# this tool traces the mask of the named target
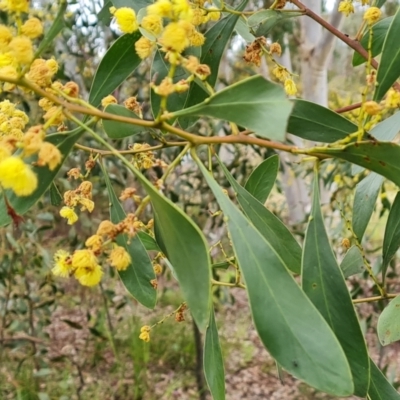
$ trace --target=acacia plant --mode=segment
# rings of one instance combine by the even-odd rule
[[[213,399],[225,399],[224,370],[213,306],[213,288],[220,286],[246,289],[254,323],[263,344],[281,368],[320,391],[333,395],[392,400],[400,396],[370,358],[354,303],[385,301],[387,305],[378,319],[377,332],[382,346],[400,339],[397,293],[389,293],[390,286],[385,279],[389,264],[400,246],[400,194],[392,203],[383,238],[381,276],[374,272],[363,248],[362,239],[385,178],[400,186],[400,146],[393,142],[400,126],[400,86],[397,81],[400,73],[400,8],[394,16],[380,21],[382,0],[362,0],[365,10],[361,28],[353,40],[297,0],[276,0],[269,9],[246,10],[248,0],[235,5],[216,0],[213,5],[205,0],[111,0],[102,11],[115,21],[121,34],[101,58],[87,99],[80,96],[79,84],[55,79],[59,65],[57,58],[42,59],[45,50],[61,31],[67,3],[61,0],[57,17],[46,32],[27,0],[2,0],[0,7],[6,14],[7,25],[0,25],[0,79],[5,100],[0,103],[0,226],[24,224],[24,216],[49,190],[54,192],[59,169],[72,151],[87,152],[86,172],[75,166],[67,174],[76,187],[63,193],[64,206],[59,210],[66,224],[73,225],[82,213],[91,213],[96,205],[92,193],[91,171],[99,164],[109,197],[110,220],[103,220],[86,242],[76,250],[60,249],[54,253],[53,275],[94,287],[103,279],[112,279],[106,270],[113,267],[129,293],[143,306],[152,309],[156,305],[157,277],[165,263],[178,282],[185,301],[176,311],[176,319],[181,321],[187,308],[204,337],[204,371]],[[296,76],[273,58],[281,53],[281,44],[268,40],[268,34],[277,23],[286,18],[311,18],[354,50],[353,66],[365,63],[365,78],[359,101],[335,111],[297,97]],[[297,161],[313,165],[312,206],[303,242],[296,240],[291,230],[264,205],[278,174],[278,157],[283,151],[297,156]],[[202,176],[219,207],[207,217],[222,216],[227,232],[223,247],[224,261],[213,259],[205,234],[183,210],[163,193],[170,174],[183,162],[191,164]],[[342,244],[349,249],[340,267],[327,235],[319,199],[320,171],[339,167],[348,162],[355,167],[340,170],[363,179],[356,185],[353,210],[341,209],[348,233]],[[219,63],[234,34],[242,35],[248,42],[243,59],[257,68],[266,56],[275,83],[256,74],[217,90]],[[216,154],[225,145],[263,148],[277,152],[253,170],[244,187],[240,185]],[[145,112],[137,98],[132,96],[119,105],[113,93],[140,66],[151,61],[151,80],[140,84],[149,91],[151,110]],[[107,170],[110,158],[128,171],[148,194],[140,198],[135,187],[126,187],[119,197],[115,192]],[[376,297],[358,297],[349,293],[345,279],[363,269],[375,288]],[[27,95],[39,101],[43,123],[35,126],[18,104],[9,100]],[[118,139],[139,137],[142,132],[150,132],[151,144],[138,141],[126,149]],[[225,136],[218,135],[211,124],[197,125],[200,120],[224,120]],[[218,280],[217,268],[231,268],[237,278],[230,282]],[[162,153],[172,147],[182,149],[169,164],[162,160]],[[304,139],[304,147],[296,147],[284,140],[287,132]],[[354,10],[353,0],[342,0],[338,10],[349,16]],[[148,342],[158,325],[141,327],[140,338]],[[120,201],[131,199],[136,205],[135,212],[126,215]],[[163,171],[159,180],[146,171],[155,167]],[[223,188],[215,178],[218,171],[230,186]],[[88,148],[85,137],[98,144]],[[348,119],[339,114],[352,111]]]

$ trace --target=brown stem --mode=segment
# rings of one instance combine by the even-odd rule
[[[361,107],[362,103],[360,102],[339,108],[334,111],[337,113],[343,113],[354,110],[360,107]]]
[[[122,150],[118,152],[121,154],[135,154],[143,152],[151,151],[155,151],[163,148],[170,147],[186,146],[189,143],[185,141],[180,141],[178,142],[168,142],[158,145],[146,148],[139,150]],[[75,147],[82,150],[93,153],[99,154],[102,156],[112,155],[115,154],[110,151],[102,150],[78,144],[75,144]]]
[[[367,50],[361,45],[359,41],[352,39],[348,36],[344,34],[325,20],[320,16],[305,6],[301,1],[297,0],[289,0],[294,4],[302,10],[308,16],[318,23],[334,35],[341,40],[367,60],[369,59],[369,55]],[[378,69],[379,65],[375,59],[371,59],[371,64],[373,68]],[[400,91],[400,84],[396,82],[392,86],[398,91]]]

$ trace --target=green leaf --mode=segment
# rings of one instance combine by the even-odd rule
[[[371,369],[371,373],[370,386],[368,393],[369,400],[400,400],[400,395],[392,385],[388,381],[384,375],[372,360],[370,360]]]
[[[369,359],[365,340],[344,277],[339,267],[329,242],[328,236],[325,228],[320,206],[319,181],[317,173],[314,178],[313,191],[313,200],[311,213],[307,229],[303,248],[302,271],[302,288],[309,298],[329,324],[341,344],[351,368],[355,388],[354,392],[357,396],[366,397],[369,385]]]
[[[245,189],[256,198],[259,202],[264,203],[269,195],[275,183],[277,177],[279,166],[279,159],[278,155],[273,155],[264,161],[254,169],[247,181],[245,185]]]
[[[154,213],[155,224],[159,234],[163,238],[161,243],[156,231],[157,242],[172,265],[185,300],[199,329],[204,331],[208,325],[211,301],[211,263],[207,243],[201,231],[187,215],[173,203],[159,192],[138,170],[133,169],[135,175],[145,188],[152,201]]]
[[[106,26],[110,26],[111,20],[112,22],[112,17],[113,17],[109,10],[112,5],[113,7],[113,3],[109,0],[107,1],[105,1],[103,6],[102,8],[97,15],[98,21],[105,25]]]
[[[144,232],[141,231],[137,233],[142,243],[145,247],[147,251],[154,251],[161,252],[160,248],[154,238],[148,234]]]
[[[157,85],[159,85],[164,78],[168,76],[169,71],[171,67],[169,63],[164,59],[165,55],[158,50],[155,53],[151,69],[151,81]],[[167,110],[170,112],[181,110],[185,105],[189,92],[189,91],[182,93],[174,93],[169,96],[167,100]],[[161,97],[152,90],[150,95],[152,111],[154,118],[157,118],[160,110]],[[174,76],[174,83],[186,78],[190,75],[179,65]]]
[[[153,4],[153,0],[112,0],[113,5],[117,8],[125,7],[129,7],[135,10],[136,13],[138,13],[140,9],[141,9],[148,6],[148,5]]]
[[[385,277],[386,271],[391,260],[393,258],[400,246],[400,192],[398,192],[390,210],[385,230],[383,244],[382,276]]]
[[[383,311],[379,317],[377,327],[377,331],[378,337],[382,346],[388,345],[396,341],[400,340],[400,296],[398,296],[391,300],[389,304]]]
[[[151,260],[147,252],[138,235],[130,238],[125,234],[117,236],[116,241],[118,245],[124,247],[126,251],[131,255],[132,262],[126,270],[118,272],[122,282],[129,293],[139,302],[146,307],[151,309],[155,308],[157,293],[150,281],[156,279]],[[110,200],[110,220],[115,224],[121,222],[126,216],[126,215],[116,195],[105,167],[101,164],[102,169]]]
[[[230,173],[223,163],[219,161],[222,168],[232,187],[235,191],[239,203],[246,215],[258,231],[275,251],[289,270],[297,274],[301,273],[301,247],[287,228],[279,219],[262,204],[241,186],[237,182]]]
[[[352,246],[347,252],[340,265],[342,271],[345,278],[362,272],[365,270],[363,258],[362,254],[360,250],[357,246]]]
[[[347,396],[353,393],[353,384],[349,366],[342,349],[330,328],[295,281],[277,253],[257,230],[236,207],[202,164],[198,161],[201,171],[214,194],[224,214],[237,260],[245,282],[255,326],[264,345],[277,362],[290,373],[321,391],[339,396]]]
[[[391,22],[384,41],[381,58],[377,72],[376,80],[377,84],[374,94],[374,100],[379,102],[390,88],[397,80],[400,74],[400,47],[398,42],[400,35],[400,7],[399,7]]]
[[[287,132],[291,133],[304,139],[320,142],[331,143],[342,139],[358,130],[357,126],[345,118],[331,110],[315,103],[303,100],[294,100],[294,106],[288,122]]]
[[[9,202],[18,215],[23,215],[34,206],[49,188],[69,153],[76,142],[83,133],[83,128],[78,128],[72,131],[64,133],[53,134],[46,137],[46,141],[47,141],[57,146],[63,156],[60,164],[52,171],[47,167],[40,167],[34,166],[33,169],[38,178],[38,187],[30,196],[18,197],[10,190],[6,191]],[[6,205],[2,196],[0,196],[0,226],[5,226],[12,222],[8,214]]]
[[[136,134],[142,133],[146,128],[139,126],[112,120],[103,119],[102,122],[104,130],[108,137],[115,139],[120,139],[132,136]],[[134,118],[139,119],[139,117],[132,111],[123,106],[115,104],[107,105],[104,111],[111,114],[130,118]]]
[[[67,1],[63,1],[65,2],[61,2],[60,7],[56,16],[50,28],[41,41],[39,46],[35,53],[34,59],[38,58],[44,52],[48,46],[52,44],[57,36],[62,30],[65,26],[64,17],[67,7]]]
[[[216,324],[214,310],[211,310],[209,324],[206,330],[204,348],[204,372],[206,380],[212,396],[213,400],[225,400],[225,376],[223,360],[218,334],[218,330]]]
[[[97,69],[92,85],[89,96],[89,103],[96,107],[100,105],[102,99],[113,92],[119,85],[123,83],[126,79],[139,65],[141,61],[135,50],[134,44],[141,36],[139,32],[136,32],[132,34],[125,34],[117,39],[108,50],[102,59]]]
[[[382,51],[383,44],[389,27],[394,17],[389,17],[377,22],[377,23],[372,26],[373,35],[372,40],[372,48],[371,46],[372,57],[379,55]],[[353,55],[352,64],[353,66],[357,66],[362,64],[366,62],[367,60],[355,51]],[[368,47],[370,30],[367,29],[360,42],[360,43],[366,50]]]
[[[219,67],[222,57],[239,17],[239,14],[229,14],[228,16],[220,20],[205,33],[205,42],[202,48],[200,61],[202,64],[206,64],[210,67],[211,73],[207,80],[209,84],[213,87],[217,80]],[[206,91],[199,86],[196,82],[193,82],[190,87],[186,103],[184,108],[188,108],[204,101],[209,95]],[[182,117],[178,120],[183,129],[187,128],[195,122],[198,118]],[[242,11],[249,0],[245,0],[238,6],[237,11]]]
[[[400,129],[400,112],[398,112],[393,115],[378,124],[371,130],[370,134],[378,140],[383,141],[392,141],[398,133]],[[362,172],[364,169],[358,166],[353,166],[352,173],[355,174]]]
[[[384,142],[370,141],[366,141],[362,142],[358,142],[336,148],[318,148],[318,154],[324,154],[346,160],[363,167],[371,170],[385,177],[400,186],[400,165],[398,161],[400,158],[400,148],[397,144]]]
[[[50,186],[50,189],[49,189],[51,204],[54,206],[58,206],[62,203],[63,199],[63,198],[59,190],[53,181]]]
[[[249,28],[246,22],[243,18],[244,17],[240,17],[236,24],[235,29],[235,30],[239,36],[240,35],[247,43],[251,43],[256,40],[255,36],[249,32]]]
[[[357,185],[353,205],[353,211],[352,222],[353,230],[360,243],[361,241],[373,212],[384,178],[376,173],[372,172]]]
[[[248,18],[247,22],[249,27],[253,28],[260,25],[256,30],[256,37],[265,36],[272,30],[272,28],[280,22],[286,19],[304,15],[304,13],[300,11],[293,11],[287,12],[287,10],[283,11],[273,10],[263,10],[253,14]]]
[[[257,135],[273,139],[283,140],[285,136],[287,122],[292,106],[291,102],[287,99],[284,90],[278,85],[272,83],[257,75],[241,81],[226,88],[211,96],[202,103],[171,114],[174,116],[188,116],[193,115],[204,116],[208,116],[230,121],[243,126],[256,132]]]

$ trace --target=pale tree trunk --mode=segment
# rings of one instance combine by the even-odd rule
[[[310,200],[308,193],[307,187],[303,179],[296,177],[292,167],[295,157],[289,153],[282,152],[280,156],[282,168],[282,175],[281,184],[287,201],[289,221],[293,224],[297,224],[304,221],[306,214],[309,210]],[[293,71],[287,36],[285,34],[284,39],[284,51],[281,56],[282,57],[277,58],[277,62],[286,67],[289,71]],[[299,147],[303,145],[303,141],[299,138],[292,135],[288,135],[288,139],[293,142],[293,144]]]
[[[328,103],[328,82],[327,78],[328,68],[334,46],[335,38],[329,31],[325,30],[317,23],[311,19],[306,17],[301,17],[301,41],[300,46],[302,89],[302,98],[308,100],[326,107]],[[295,176],[289,165],[293,162],[293,158],[290,154],[282,157],[283,163],[283,175],[282,184],[287,200],[289,212],[289,221],[294,224],[304,221],[307,214],[310,210],[311,204],[311,199],[303,179]],[[337,0],[331,15],[329,22],[338,29],[342,20],[342,14],[337,11],[339,0]],[[322,5],[321,0],[303,0],[306,6],[319,15],[321,15],[322,9]],[[287,46],[279,62],[292,71],[289,50]],[[330,195],[328,191],[321,188],[321,199],[322,203],[329,202]],[[297,137],[290,135],[290,139],[297,145],[304,145],[303,141]]]
[[[311,19],[304,17],[300,19],[301,23],[301,45],[300,49],[301,63],[301,71],[303,91],[303,98],[321,105],[327,106],[328,96],[327,68],[333,49],[335,40],[335,36],[320,25]],[[337,11],[339,1],[337,1],[332,12],[329,22],[338,29],[342,20],[342,14]],[[306,6],[319,15],[321,15],[322,8],[321,5],[321,0],[304,0]]]

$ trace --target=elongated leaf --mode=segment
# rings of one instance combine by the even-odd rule
[[[389,27],[394,17],[389,17],[377,22],[377,23],[372,26],[373,35],[372,40],[372,46],[371,50],[372,54],[372,57],[379,55],[382,51],[383,44]],[[353,55],[352,64],[353,66],[357,66],[362,64],[366,62],[366,59],[359,54],[356,50]],[[359,43],[366,49],[368,48],[369,38],[370,32],[368,28]]]
[[[347,396],[353,393],[353,384],[349,366],[345,357],[343,351],[328,325],[296,283],[282,260],[271,246],[237,208],[225,194],[203,165],[199,161],[199,166],[207,182],[214,194],[225,216],[233,247],[245,282],[255,326],[264,345],[281,366],[293,375],[319,390],[339,396]]]
[[[129,238],[126,234],[118,236],[116,240],[117,244],[123,247],[131,255],[132,262],[126,270],[118,272],[122,282],[129,293],[142,304],[148,308],[155,308],[157,293],[150,282],[156,278],[151,261],[144,246],[141,241],[139,235]],[[112,185],[105,167],[101,164],[110,200],[110,217],[112,222],[116,224],[122,221],[126,215],[113,189]]]
[[[45,140],[57,146],[62,155],[61,163],[52,171],[46,167],[33,167],[33,171],[37,174],[38,180],[38,186],[36,189],[31,195],[22,197],[17,196],[10,190],[6,191],[9,202],[18,215],[22,215],[35,205],[48,189],[56,176],[62,165],[72,148],[84,131],[81,127],[70,132],[50,135]],[[8,225],[11,221],[11,219],[7,213],[7,209],[3,197],[0,195],[0,226]]]
[[[363,167],[371,170],[385,177],[400,186],[400,165],[398,161],[400,158],[400,148],[397,144],[384,142],[368,141],[353,143],[346,146],[342,146],[337,148],[324,148],[318,153],[329,155],[346,160]]]
[[[96,107],[100,105],[102,99],[113,92],[120,84],[124,82],[129,75],[138,67],[141,61],[135,50],[134,45],[137,40],[141,37],[140,33],[136,32],[132,34],[126,34],[117,39],[108,50],[102,59],[97,69],[92,85],[89,96],[89,103]]]
[[[357,126],[345,118],[331,110],[315,103],[303,100],[294,100],[294,106],[288,122],[287,132],[291,133],[304,139],[320,142],[330,143],[340,140],[357,131]]]
[[[369,385],[369,359],[365,340],[343,275],[338,265],[326,232],[320,206],[319,183],[318,174],[315,175],[313,189],[313,200],[311,214],[306,232],[303,250],[302,269],[302,287],[304,291],[329,324],[341,344],[351,368],[355,388],[354,392],[357,396],[366,397]]]
[[[262,77],[257,75],[230,86],[211,96],[204,102],[189,108],[173,113],[173,116],[188,116],[192,115],[209,116],[233,122],[255,131],[260,136],[274,139],[283,140],[286,132],[286,125],[292,106],[281,87],[266,80]]]
[[[219,163],[235,192],[239,203],[246,215],[256,228],[267,241],[288,268],[293,272],[297,274],[301,273],[301,247],[287,228],[281,221],[262,204],[248,192],[244,188],[240,186],[227,169],[222,162]]]
[[[210,67],[211,73],[207,80],[211,86],[215,86],[218,77],[219,65],[226,47],[231,37],[233,31],[240,15],[237,14],[230,14],[219,21],[206,32],[205,37],[205,42],[202,48],[200,61],[202,64],[206,64]],[[193,82],[190,87],[186,103],[184,108],[188,108],[204,101],[209,95],[209,94],[195,82]],[[184,116],[184,117],[179,118],[180,125],[185,129],[194,123],[198,118],[188,117]],[[237,9],[237,11],[243,10],[249,0],[244,0]]]
[[[382,141],[392,141],[398,133],[400,129],[400,112],[396,113],[375,126],[370,133],[375,139]],[[364,168],[354,165],[352,169],[352,173],[355,174],[362,172]]]
[[[138,170],[133,169],[135,175],[145,188],[151,199],[153,207],[156,227],[162,239],[161,243],[156,231],[157,242],[171,263],[186,302],[199,329],[205,331],[208,324],[211,302],[211,263],[206,241],[202,233],[189,217],[173,203],[159,192]]]
[[[249,28],[243,17],[240,17],[236,24],[235,29],[236,33],[240,35],[247,43],[252,43],[256,38],[254,35],[249,32]]]
[[[98,21],[105,25],[106,26],[110,26],[111,20],[112,22],[112,17],[113,17],[109,10],[113,5],[114,4],[110,1],[112,0],[107,0],[109,1],[104,1],[104,4],[102,8],[98,13],[97,15]]]
[[[51,44],[52,44],[54,40],[57,36],[62,30],[65,26],[64,17],[67,6],[67,1],[61,2],[60,7],[54,20],[50,28],[42,40],[37,50],[36,50],[34,58],[38,58],[47,48]]]
[[[265,160],[259,165],[253,171],[250,176],[245,185],[245,189],[251,194],[259,201],[262,203],[264,203],[269,195],[275,183],[277,177],[279,165],[279,157],[276,155],[274,155]]]
[[[369,400],[400,400],[400,395],[392,385],[388,381],[380,370],[372,360],[370,360],[371,370],[370,388],[368,392]]]
[[[362,254],[360,250],[357,246],[352,246],[348,251],[342,261],[340,267],[342,271],[345,278],[363,272],[365,269]]]
[[[400,47],[398,42],[400,35],[400,7],[397,11],[392,20],[386,35],[383,45],[382,53],[376,77],[377,85],[374,94],[374,100],[379,102],[390,88],[396,81],[400,75]]]
[[[219,66],[226,46],[229,41],[236,24],[239,18],[239,14],[229,14],[228,16],[219,21],[206,32],[205,37],[205,42],[202,49],[201,63],[206,64],[210,67],[211,73],[207,80],[209,84],[213,87],[217,81]],[[248,0],[243,0],[241,4],[237,7],[236,11],[242,11],[248,2]]]
[[[400,340],[400,296],[398,296],[390,301],[389,305],[384,309],[378,320],[377,329],[378,336],[381,344],[385,346],[396,341]]]
[[[210,317],[210,321],[206,331],[204,347],[204,372],[207,383],[213,398],[213,400],[225,400],[225,376],[223,360],[218,334],[218,330],[215,321],[214,310],[211,310]]]
[[[62,203],[63,199],[63,198],[59,190],[53,181],[50,186],[50,189],[49,189],[51,204],[54,206],[58,206]]]
[[[145,247],[147,251],[156,251],[160,252],[161,251],[157,243],[153,237],[148,234],[144,232],[138,232],[138,235],[141,241]]]
[[[380,191],[384,178],[376,173],[372,172],[357,185],[353,205],[353,210],[352,223],[354,232],[359,241],[361,242],[370,219],[374,210],[376,201]]]
[[[396,253],[400,246],[400,192],[398,192],[390,210],[387,223],[386,225],[383,243],[382,275],[384,279],[389,263]]]
[[[159,85],[164,78],[167,77],[170,69],[170,64],[164,59],[165,55],[158,50],[155,53],[151,70],[151,81],[158,85]],[[167,110],[170,112],[181,110],[185,105],[189,92],[188,91],[181,93],[174,93],[167,97]],[[151,105],[154,118],[157,118],[160,110],[161,97],[153,92],[152,90],[150,95],[151,101]],[[182,67],[178,66],[174,78],[174,83],[187,78],[189,75]]]
[[[300,11],[293,11],[287,12],[287,10],[283,11],[275,10],[262,10],[255,13],[248,18],[248,25],[250,28],[254,28],[260,25],[256,30],[256,37],[262,36],[266,36],[270,32],[272,28],[280,22],[286,19],[304,15],[304,13]]]
[[[145,128],[127,123],[104,119],[102,121],[104,130],[108,136],[113,139],[120,139],[128,137],[143,132]],[[119,116],[134,118],[139,119],[139,118],[135,113],[128,109],[120,105],[114,104],[110,104],[105,108],[105,112],[107,112]]]

